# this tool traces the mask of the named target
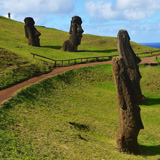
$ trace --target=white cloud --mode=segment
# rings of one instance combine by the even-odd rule
[[[139,1],[141,0],[117,0],[115,5],[117,9],[121,9],[122,11],[122,9],[131,8],[135,8],[139,7],[143,4],[144,0]]]
[[[86,11],[88,12],[91,17],[96,18],[100,18],[110,20],[115,20],[113,19],[120,20],[139,20],[144,19],[150,17],[160,10],[160,1],[158,0],[119,0],[115,0],[113,3],[113,0],[88,0],[85,4]]]
[[[113,18],[118,16],[116,10],[115,12],[112,8],[112,4],[111,2],[107,2],[107,3],[103,0],[99,0],[101,1],[88,1],[85,3],[85,7],[87,11],[92,17],[96,17],[100,18],[102,17],[106,19],[115,19]]]
[[[73,0],[1,0],[0,3],[0,11],[4,13],[9,12],[16,14],[22,14],[29,13],[40,14],[57,13],[67,13],[73,10],[74,8],[74,4]]]

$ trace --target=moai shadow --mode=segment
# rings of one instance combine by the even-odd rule
[[[65,41],[63,44],[62,49],[65,51],[73,52],[77,52],[77,48],[79,44],[80,46],[81,42],[82,34],[84,32],[81,26],[82,22],[81,18],[79,16],[76,16],[72,17],[72,19],[70,29],[70,33],[69,31],[70,35],[69,40]]]
[[[138,142],[137,141],[138,136],[140,129],[144,129],[140,115],[140,109],[139,105],[144,97],[141,93],[140,85],[140,81],[141,77],[138,66],[137,64],[141,61],[140,60],[134,53],[130,44],[130,39],[128,33],[124,30],[120,30],[118,34],[118,47],[119,57],[116,57],[112,59],[112,66],[113,74],[117,90],[118,97],[119,111],[119,127],[117,135],[117,140],[116,138],[118,149],[122,152],[123,152],[131,154],[139,154]]]
[[[28,45],[30,45],[40,47],[40,41],[39,36],[42,34],[38,31],[37,30],[34,26],[35,22],[34,22],[33,18],[29,17],[27,17],[24,19],[25,25],[24,27],[25,31],[25,35],[27,39],[28,37]]]

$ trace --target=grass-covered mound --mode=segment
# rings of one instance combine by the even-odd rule
[[[143,77],[141,82],[143,94],[148,98],[145,105],[141,106],[141,114],[145,129],[140,131],[139,140],[141,155],[138,156],[122,154],[117,151],[115,142],[118,125],[118,107],[116,91],[112,75],[111,65],[103,65],[80,69],[73,71],[69,71],[65,73],[45,80],[20,91],[16,97],[1,107],[0,112],[0,142],[1,146],[0,151],[0,159],[62,159],[69,160],[73,159],[80,160],[102,159],[125,160],[142,160],[146,159],[150,160],[154,160],[160,157],[160,132],[159,128],[160,120],[160,112],[159,108],[160,100],[160,80],[159,82],[160,67],[139,67]],[[147,78],[150,73],[151,77]]]
[[[1,48],[0,49],[0,90],[15,84],[33,77],[36,76],[43,74],[52,70],[54,65],[46,61],[41,61],[38,63],[35,61],[29,61],[29,60],[24,58],[19,55],[12,52],[10,52]]]

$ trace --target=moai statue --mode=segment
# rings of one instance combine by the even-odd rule
[[[135,89],[140,89],[140,84],[137,88],[137,83],[139,84],[138,79],[140,80],[141,77],[140,74],[137,64],[140,60],[134,53],[130,45],[129,41],[130,39],[128,34],[127,31],[121,30],[120,30],[118,34],[118,51],[120,56],[112,59],[112,66],[113,74],[117,90],[118,97],[119,111],[119,127],[116,140],[117,142],[118,149],[122,152],[133,154],[139,154],[138,142],[137,141],[138,136],[140,129],[144,129],[140,115],[139,99],[141,98],[137,97],[142,95],[140,94],[137,95],[137,90]]]
[[[39,37],[41,34],[41,33],[37,31],[37,30],[34,26],[35,22],[34,22],[33,18],[29,17],[26,17],[24,20],[25,24],[24,29],[25,27],[25,35],[27,39],[28,37],[28,45],[30,45],[40,47],[40,41]]]
[[[78,16],[74,16],[73,18],[72,16],[71,27],[70,25],[70,30],[69,34],[70,34],[69,40],[68,40],[63,43],[63,47],[61,48],[65,51],[74,52],[78,51],[77,50],[78,45],[82,44],[81,43],[82,33],[84,32],[81,26],[82,22],[81,18]]]
[[[127,67],[127,71],[130,78],[132,82],[132,84],[134,91],[135,92],[137,97],[136,98],[137,104],[142,104],[146,98],[143,96],[141,91],[140,84],[140,80],[142,77],[140,73],[138,63],[142,62],[141,61],[141,59],[137,57],[132,48],[130,44],[130,38],[127,31],[125,30],[120,30],[117,37],[118,41],[118,50],[119,56],[123,57],[125,60]]]
[[[8,13],[8,17],[10,20],[11,16],[11,13],[9,11]]]

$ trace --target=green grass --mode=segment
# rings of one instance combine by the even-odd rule
[[[53,69],[53,64],[50,63],[46,61],[42,61],[38,63],[35,61],[30,61],[12,52],[10,52],[0,48],[0,90],[13,85],[20,82],[39,75],[49,72]]]
[[[145,160],[143,159],[154,160],[160,157],[160,133],[159,129],[160,119],[160,112],[159,108],[160,100],[160,85],[159,81],[160,67],[142,66],[140,68],[142,75],[141,85],[143,93],[147,98],[145,105],[141,105],[141,114],[145,129],[140,131],[139,140],[141,155],[137,156],[122,154],[117,151],[115,142],[118,125],[118,107],[116,91],[112,76],[112,72],[111,65],[101,65],[99,66],[89,67],[73,71],[69,71],[51,78],[42,81],[19,91],[17,96],[13,98],[0,107],[0,159],[9,159],[13,160],[22,159],[48,159],[89,160],[93,159],[134,160]],[[51,71],[54,66],[53,62],[39,58],[34,59],[30,53],[33,53],[55,59],[67,59],[83,57],[92,57],[113,55],[117,54],[117,39],[113,37],[105,37],[89,35],[84,35],[82,39],[82,43],[79,47],[79,52],[71,53],[62,51],[61,47],[64,41],[68,39],[69,34],[59,30],[37,26],[35,27],[43,34],[40,38],[41,42],[41,48],[28,46],[24,33],[24,23],[17,22],[0,16],[0,89],[2,89],[20,82],[32,77]],[[131,42],[133,48],[136,53],[157,50],[157,49],[146,47],[136,43]]]
[[[153,58],[153,61],[160,62],[160,57],[157,57],[156,59],[156,56],[154,60]]]
[[[159,79],[160,67],[142,66],[140,70],[143,77],[141,81],[143,94],[147,97],[146,104],[141,106],[141,115],[145,129],[140,131],[139,140],[141,155],[137,156],[124,154],[117,152],[115,140],[118,127],[118,107],[116,91],[112,75],[111,65],[98,65],[100,66],[89,67],[67,72],[45,80],[20,91],[17,96],[5,104],[1,106],[0,113],[0,145],[1,143],[0,156],[1,159],[48,159],[83,160],[98,159],[127,160],[154,160],[160,157],[160,133],[159,129],[160,119],[159,101],[160,93]],[[150,78],[147,77],[150,73]]]
[[[71,53],[62,51],[61,47],[64,41],[68,39],[69,33],[61,31],[56,29],[48,28],[40,26],[36,26],[37,30],[41,32],[40,41],[41,47],[28,46],[28,41],[25,37],[24,28],[24,23],[19,22],[0,16],[0,36],[1,34],[0,43],[0,61],[1,65],[0,70],[0,89],[8,87],[25,80],[35,76],[49,72],[54,68],[54,62],[41,58],[37,57],[33,59],[33,56],[29,53],[34,53],[43,56],[57,60],[66,60],[75,58],[105,56],[117,55],[117,38],[113,37],[106,37],[83,34],[82,43],[78,48],[79,52],[75,52]],[[131,42],[133,48],[136,53],[141,53],[141,52],[157,50],[157,49],[146,47],[136,43]],[[64,65],[68,65],[68,62],[64,62]],[[75,62],[73,61],[70,63],[72,64]],[[141,56],[147,56],[146,54]],[[58,61],[58,65],[60,65]]]
[[[79,52],[74,53],[76,52],[71,53],[62,51],[61,48],[64,41],[68,39],[69,35],[69,33],[54,29],[37,26],[36,27],[41,33],[42,35],[40,36],[41,48],[37,47],[28,46],[27,41],[24,34],[24,23],[17,22],[3,17],[0,17],[0,35],[1,33],[0,47],[4,48],[13,52],[27,57],[28,58],[32,58],[31,54],[29,53],[33,53],[49,57],[57,60],[62,59],[69,59],[74,58],[104,56],[109,55],[113,55],[117,54],[117,38],[111,37],[106,37],[83,34],[82,43],[79,47]],[[148,47],[132,42],[132,46],[137,54],[142,52],[157,50],[152,48]]]

